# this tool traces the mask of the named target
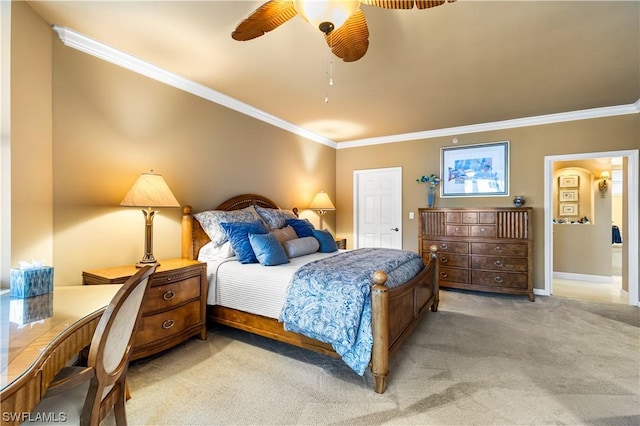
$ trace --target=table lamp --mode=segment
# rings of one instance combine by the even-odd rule
[[[319,222],[319,229],[322,229],[323,223],[323,215],[328,211],[332,211],[336,209],[329,197],[325,192],[321,191],[316,194],[309,207],[309,209],[317,211],[320,217]]]
[[[142,173],[135,182],[120,204],[121,206],[144,207],[143,212],[145,219],[145,253],[140,262],[136,264],[136,268],[151,264],[158,264],[153,254],[153,219],[156,212],[152,208],[165,207],[180,207],[180,205],[161,175],[154,173],[152,169],[149,173]]]

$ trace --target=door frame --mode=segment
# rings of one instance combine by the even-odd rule
[[[359,170],[354,170],[353,175],[353,240],[354,240],[353,247],[358,249],[359,245],[359,224],[358,220],[360,207],[359,202],[359,179],[361,175],[365,174],[383,172],[390,172],[392,171],[400,174],[399,185],[397,189],[401,200],[403,200],[402,191],[402,167],[388,167],[386,168],[365,169]],[[400,210],[399,215],[400,221],[399,228],[401,247],[405,246],[404,245],[403,230],[402,201],[399,207]]]
[[[628,257],[627,261],[628,293],[629,305],[640,306],[639,293],[638,267],[639,221],[639,203],[637,195],[639,191],[639,150],[616,151],[585,153],[545,156],[544,171],[544,246],[545,276],[543,289],[534,289],[536,294],[547,296],[551,295],[553,283],[553,165],[554,161],[565,161],[609,157],[627,157],[627,192],[626,196],[627,204],[627,223],[625,223],[628,243],[627,252]]]

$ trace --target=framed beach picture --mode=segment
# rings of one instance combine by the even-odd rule
[[[574,202],[578,201],[578,190],[560,190],[559,193],[559,201],[562,202]]]
[[[501,142],[441,148],[441,197],[472,197],[509,196],[509,140]]]
[[[577,216],[578,214],[578,204],[576,203],[561,203],[559,209],[560,209],[559,214],[561,216]]]
[[[564,175],[559,177],[559,187],[562,188],[569,188],[578,187],[579,185],[579,176],[577,175]]]

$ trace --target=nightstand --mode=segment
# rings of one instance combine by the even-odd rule
[[[335,238],[336,243],[338,247],[338,249],[346,249],[346,238]]]
[[[206,304],[208,283],[206,273],[206,263],[185,259],[159,260],[160,265],[152,276],[149,290],[144,299],[142,317],[135,337],[131,360],[149,356],[172,347],[195,335],[199,335],[202,340],[207,339],[206,316]],[[134,264],[124,266],[82,271],[83,285],[108,284],[121,284],[138,271]]]

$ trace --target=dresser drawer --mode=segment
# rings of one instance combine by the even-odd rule
[[[496,227],[493,225],[470,225],[470,236],[474,237],[478,237],[495,238],[496,236]]]
[[[161,285],[156,285],[149,288],[146,294],[143,309],[143,314],[169,309],[192,299],[200,298],[200,276],[189,278],[185,280],[173,283]]]
[[[508,257],[482,256],[472,256],[471,264],[473,269],[479,269],[499,271],[503,270],[505,271],[522,272],[526,272],[528,267],[528,261],[526,258]]]
[[[496,255],[516,256],[523,257],[527,257],[527,244],[517,244],[487,243],[471,242],[471,254]]]
[[[138,329],[136,335],[134,346],[142,346],[146,344],[159,341],[177,334],[191,326],[196,325],[200,323],[200,309],[201,311],[200,299],[187,304],[179,308],[166,312],[144,316],[142,318]]]
[[[446,225],[446,235],[448,236],[463,237],[468,237],[469,235],[469,226],[467,225]]]
[[[439,253],[441,252],[463,254],[469,254],[469,244],[466,242],[435,241],[431,240],[423,240],[422,247],[423,245],[423,252],[430,252],[431,245],[436,245]]]
[[[469,269],[444,268],[440,268],[439,273],[441,283],[451,282],[460,283],[469,283]]]
[[[454,267],[467,268],[469,267],[469,256],[465,255],[456,254],[448,253],[439,253],[438,258],[439,265],[442,266]]]
[[[475,285],[502,287],[523,289],[527,289],[528,279],[528,274],[511,272],[501,272],[483,271],[471,270],[471,283]]]

